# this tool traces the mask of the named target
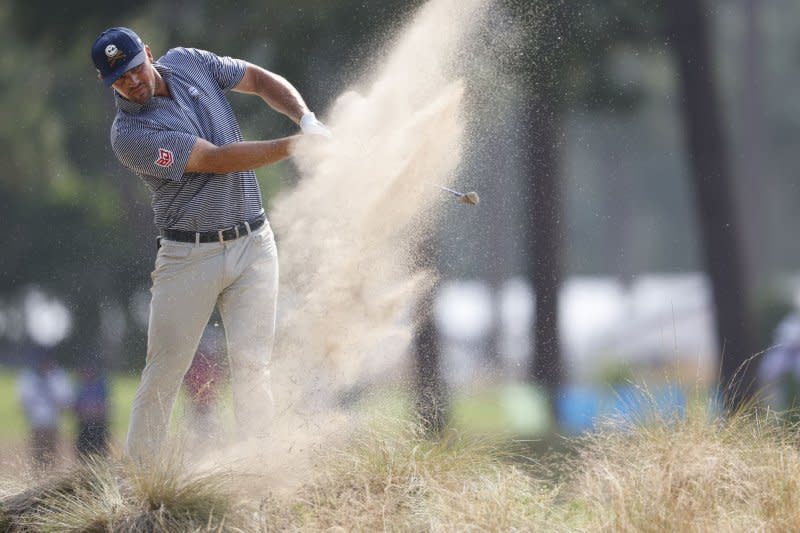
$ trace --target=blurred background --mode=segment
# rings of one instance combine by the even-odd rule
[[[409,357],[416,409],[436,428],[444,422],[527,435],[585,431],[610,412],[635,415],[639,394],[661,409],[680,413],[693,394],[715,392],[734,406],[756,395],[782,409],[791,406],[797,381],[794,356],[800,337],[793,313],[800,295],[800,249],[792,236],[800,221],[797,146],[800,141],[800,105],[793,96],[800,80],[800,4],[791,0],[672,0],[549,2],[503,0],[496,2],[496,25],[484,34],[496,63],[475,70],[481,94],[473,95],[472,142],[458,181],[461,188],[480,192],[480,205],[452,207],[426,250],[441,274]],[[286,76],[320,114],[372,64],[375,47],[385,42],[422,2],[393,0],[270,2],[147,1],[125,4],[81,0],[63,5],[31,0],[0,4],[0,213],[4,224],[0,243],[0,456],[17,454],[35,417],[24,405],[24,369],[60,366],[68,371],[58,426],[66,446],[91,424],[108,426],[112,440],[119,443],[144,357],[155,230],[145,185],[116,161],[107,139],[115,111],[111,93],[98,82],[88,54],[95,36],[111,25],[134,27],[158,57],[171,46],[194,46],[245,59]],[[230,96],[248,140],[292,134],[296,127],[252,97]],[[291,162],[258,170],[267,209],[275,195],[298,180]],[[212,317],[203,354],[224,352],[222,325]]]

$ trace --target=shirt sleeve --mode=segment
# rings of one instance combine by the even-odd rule
[[[195,135],[183,132],[144,128],[113,130],[111,140],[113,149],[117,157],[122,164],[136,173],[176,181],[182,180],[189,157],[197,139]]]
[[[198,61],[206,67],[211,75],[223,90],[231,89],[239,83],[245,74],[246,68],[246,62],[242,60],[226,56],[219,56],[209,51],[198,49],[187,49]]]

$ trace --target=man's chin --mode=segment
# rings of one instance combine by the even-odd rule
[[[137,91],[127,96],[127,99],[131,101],[140,105],[145,105],[153,98],[153,93],[144,89],[143,91]]]

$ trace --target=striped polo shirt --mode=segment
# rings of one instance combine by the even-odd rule
[[[196,139],[200,137],[218,146],[243,141],[241,130],[224,92],[238,84],[245,74],[246,62],[228,57],[220,57],[208,51],[189,48],[173,48],[153,64],[169,88],[170,97],[154,96],[145,106],[125,99],[115,92],[117,113],[111,129],[111,145],[120,162],[142,178],[152,193],[152,203],[156,228],[203,232],[228,228],[238,223],[254,219],[263,212],[260,189],[253,170],[220,174],[183,172]]]

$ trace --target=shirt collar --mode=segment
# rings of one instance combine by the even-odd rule
[[[141,104],[125,99],[115,90],[113,90],[116,105],[118,109],[130,114],[137,114],[146,108],[152,106],[155,96],[146,104]],[[165,81],[166,82],[171,77],[172,69],[155,61],[153,65]]]

